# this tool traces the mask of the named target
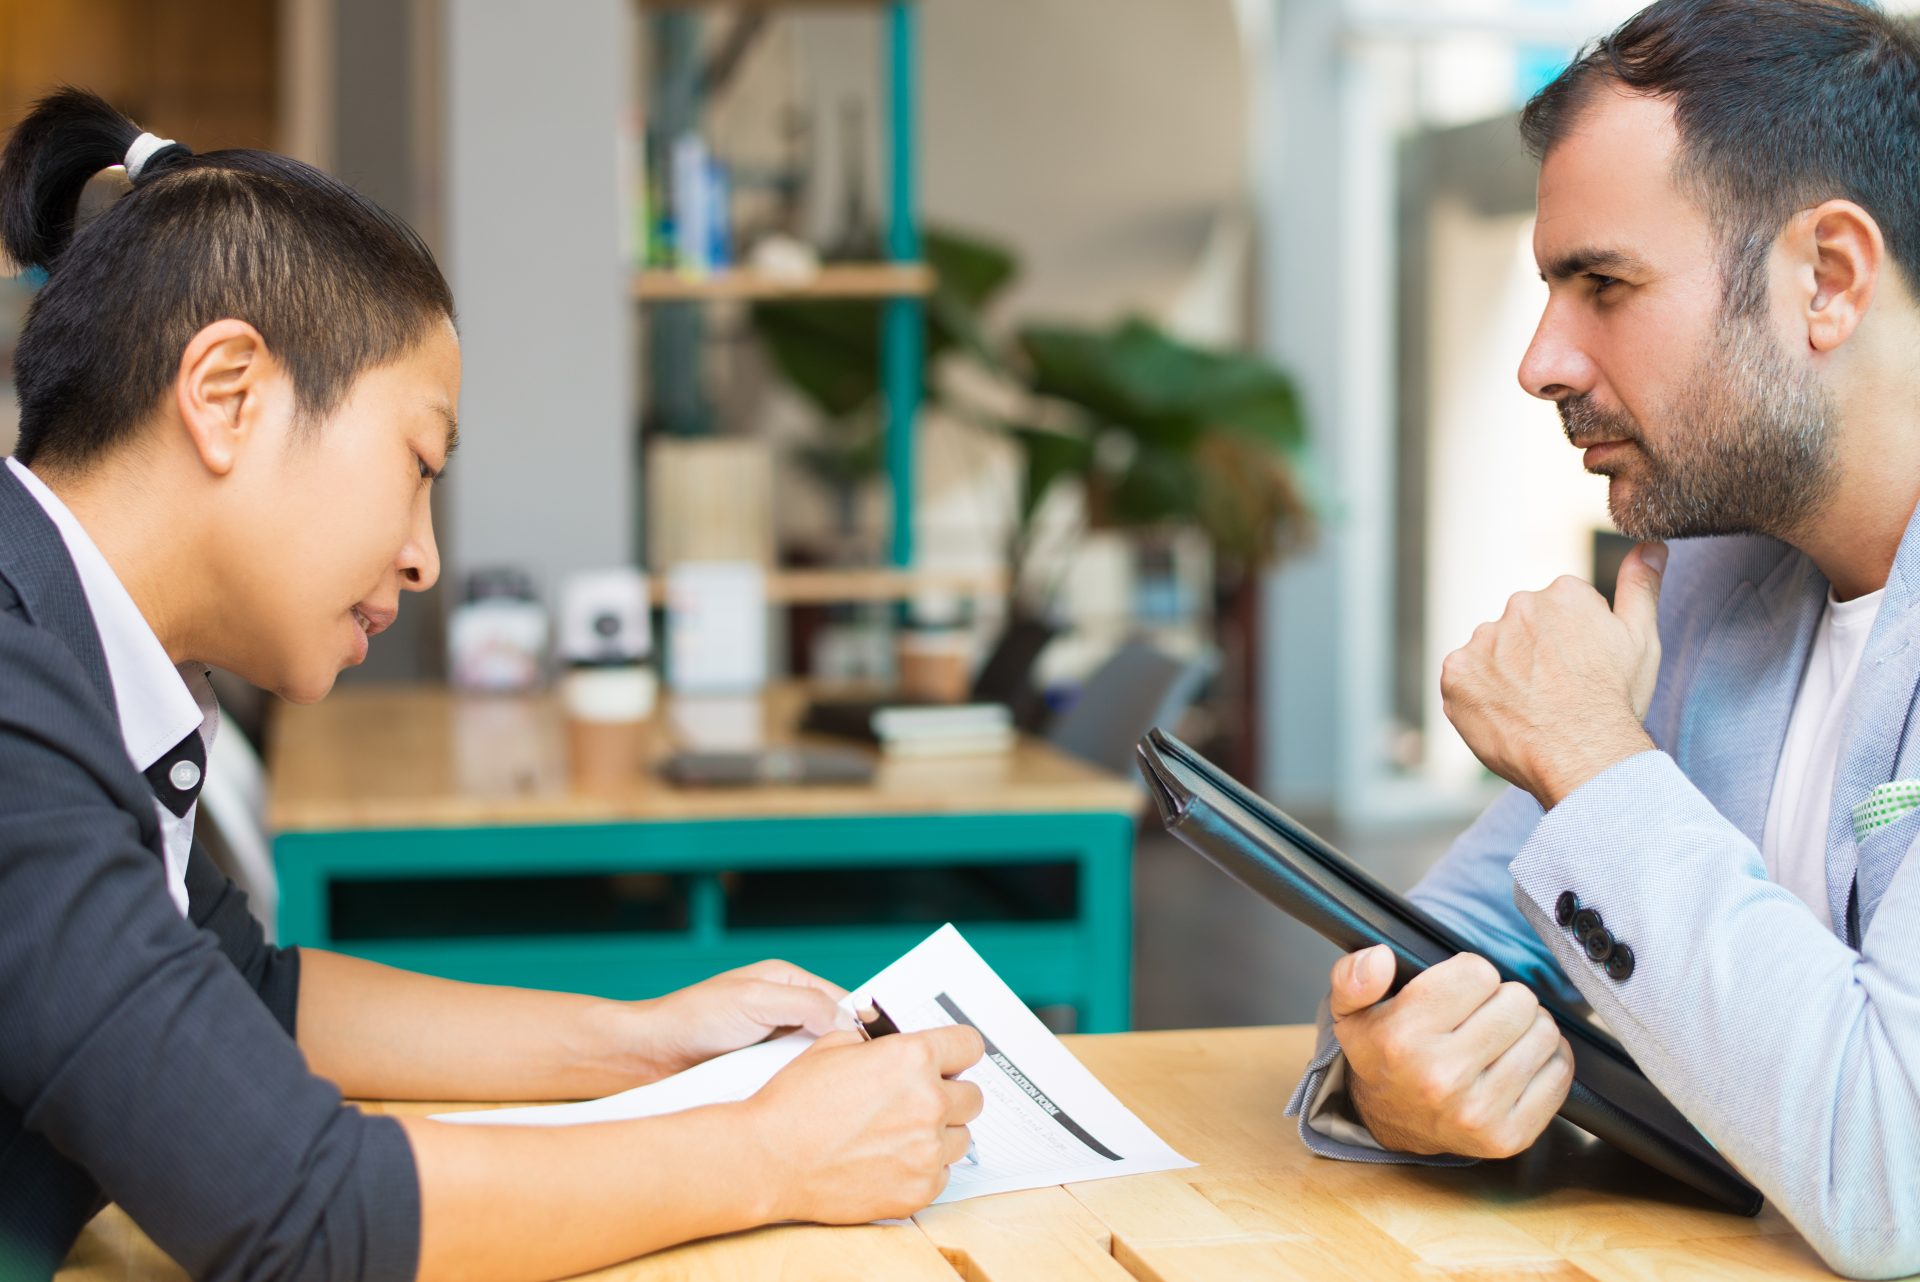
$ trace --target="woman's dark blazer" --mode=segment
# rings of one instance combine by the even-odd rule
[[[123,749],[108,669],[79,580],[57,528],[10,470],[0,465],[0,1280],[50,1277],[88,1219],[111,1199],[195,1278],[411,1279],[418,1259],[419,1193],[410,1147],[397,1122],[344,1109],[334,1085],[310,1074],[294,1040],[300,967],[298,951],[267,946],[240,893],[195,844],[187,872],[190,916],[183,920],[167,892],[154,792]]]

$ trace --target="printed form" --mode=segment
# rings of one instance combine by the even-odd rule
[[[851,1010],[876,1001],[904,1033],[958,1022],[974,1026],[987,1046],[983,1059],[959,1076],[981,1087],[984,1111],[970,1127],[978,1161],[954,1165],[938,1204],[988,1194],[1192,1166],[1127,1109],[1048,1031],[952,926],[948,924],[852,993],[842,1005]],[[652,1116],[749,1097],[812,1042],[811,1035],[795,1033],[719,1057],[664,1080],[598,1100],[570,1104],[436,1115],[436,1120],[483,1125],[568,1125]]]

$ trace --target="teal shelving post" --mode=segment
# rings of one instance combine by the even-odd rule
[[[891,490],[890,562],[905,568],[914,562],[915,428],[921,399],[924,333],[923,303],[917,298],[893,298],[885,304],[882,356],[885,397],[886,462]],[[912,0],[891,3],[887,16],[887,57],[889,189],[887,247],[889,260],[904,263],[919,262],[922,252],[916,200],[916,123],[915,100],[917,10]]]

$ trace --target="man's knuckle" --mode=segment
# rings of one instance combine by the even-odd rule
[[[1452,1100],[1455,1094],[1456,1082],[1454,1075],[1442,1066],[1430,1063],[1413,1070],[1411,1077],[1413,1092],[1416,1098],[1429,1110],[1440,1110]]]
[[[1476,1136],[1485,1136],[1491,1128],[1492,1117],[1486,1105],[1479,1100],[1469,1097],[1458,1102],[1451,1111],[1450,1121],[1457,1130]]]
[[[1451,1006],[1465,999],[1471,999],[1476,1006],[1492,995],[1499,982],[1498,976],[1484,960],[1473,954],[1461,953],[1432,968],[1423,976],[1427,981],[1422,990],[1422,999]]]
[[[1404,1030],[1397,1026],[1390,1024],[1376,1030],[1372,1039],[1372,1047],[1375,1058],[1390,1069],[1397,1070],[1415,1059],[1410,1037]]]
[[[1516,1039],[1533,1028],[1535,1017],[1540,1010],[1537,996],[1525,984],[1509,980],[1498,983],[1495,995],[1503,1010],[1516,1026]]]
[[[1483,1133],[1483,1140],[1488,1150],[1488,1155],[1495,1158],[1508,1158],[1516,1155],[1528,1148],[1528,1139],[1520,1128],[1508,1121],[1487,1128]]]
[[[1491,995],[1501,983],[1499,972],[1487,959],[1477,954],[1466,953],[1458,955],[1458,979],[1474,991],[1486,995]]]
[[[1542,1072],[1548,1076],[1550,1084],[1556,1085],[1563,1095],[1570,1087],[1575,1077],[1575,1065],[1571,1051],[1563,1046],[1562,1050],[1551,1058]]]

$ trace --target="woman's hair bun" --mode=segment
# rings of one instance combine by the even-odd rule
[[[221,318],[251,324],[292,382],[295,418],[307,425],[332,414],[363,371],[394,359],[445,326],[454,311],[450,292],[429,250],[411,228],[338,180],[303,162],[262,150],[225,149],[199,154],[147,132],[93,94],[67,87],[39,102],[0,152],[0,243],[17,264],[51,269],[34,298],[14,352],[15,389],[20,409],[15,454],[23,464],[80,467],[127,441],[149,421],[178,374],[182,352],[195,333]],[[76,216],[90,178],[117,165],[127,166],[134,189]]]
[[[129,148],[142,134],[140,127],[97,95],[72,87],[64,87],[38,101],[29,115],[16,126],[0,158],[0,246],[18,267],[52,268],[72,238],[81,191],[96,173],[124,162]],[[140,175],[143,183],[192,153],[177,143],[153,153]]]

